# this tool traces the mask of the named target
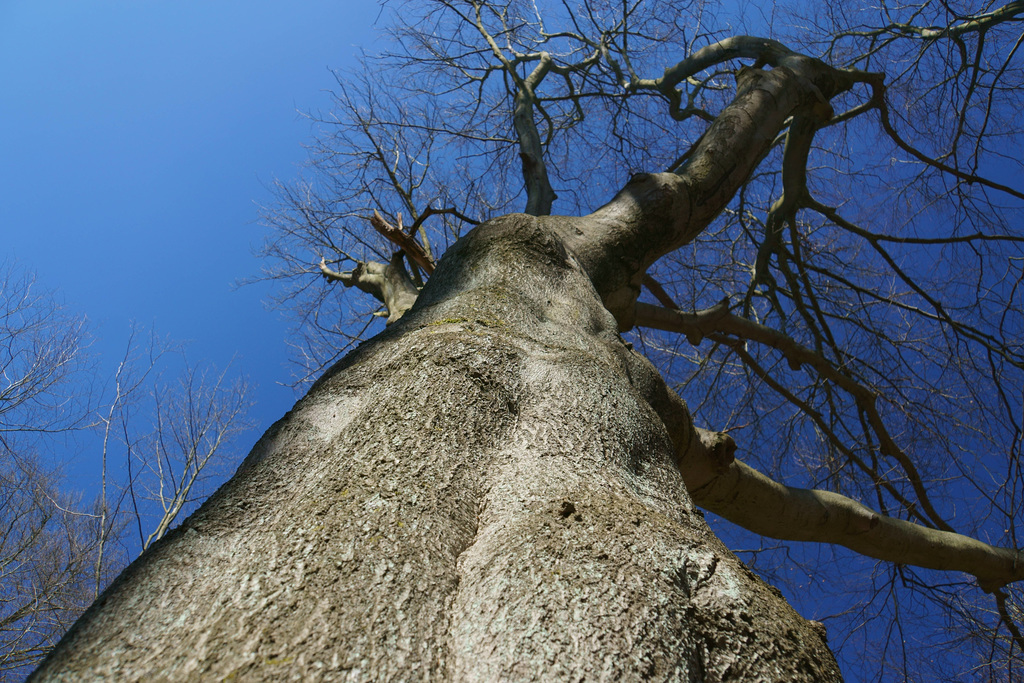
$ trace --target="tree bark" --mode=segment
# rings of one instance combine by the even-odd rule
[[[262,438],[236,474],[200,510],[131,565],[74,627],[35,674],[33,680],[230,678],[250,680],[493,680],[832,681],[841,678],[822,634],[733,556],[712,534],[686,493],[679,467],[701,443],[684,404],[617,332],[632,325],[636,296],[648,264],[699,234],[743,183],[789,115],[845,87],[835,73],[809,60],[766,71],[750,70],[741,76],[737,97],[710,129],[682,174],[639,177],[595,214],[580,218],[511,215],[482,224],[449,249],[410,310],[335,366]]]
[[[838,670],[822,636],[720,544],[685,494],[672,439],[648,397],[661,378],[617,334],[616,325],[577,259],[564,248],[553,220],[514,215],[482,225],[448,251],[410,312],[334,367],[261,439],[236,474],[192,517],[139,558],[97,601],[35,674],[33,680],[225,678],[367,680],[838,680]]]

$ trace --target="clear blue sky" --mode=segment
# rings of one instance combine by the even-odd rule
[[[375,0],[304,0],[296,3],[265,0],[0,0],[0,262],[13,259],[23,268],[36,272],[44,286],[61,291],[71,310],[89,316],[94,339],[93,349],[111,373],[121,355],[132,320],[177,340],[190,340],[189,359],[211,361],[221,367],[231,361],[257,384],[259,432],[290,408],[295,393],[278,383],[289,381],[282,319],[262,305],[269,290],[265,286],[232,287],[237,280],[257,274],[261,265],[251,252],[266,231],[258,224],[258,205],[273,201],[267,187],[274,178],[293,178],[313,130],[298,112],[327,108],[334,78],[329,68],[347,69],[360,47],[372,49],[373,26],[380,10]]]

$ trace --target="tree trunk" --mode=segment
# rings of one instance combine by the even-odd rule
[[[693,432],[691,424],[665,425],[657,374],[617,333],[617,323],[563,237],[585,221],[512,215],[481,225],[449,250],[414,306],[404,317],[337,364],[260,440],[234,477],[180,527],[134,562],[72,629],[35,674],[33,680],[141,679],[336,680],[514,680],[831,681],[840,676],[822,635],[721,545],[690,501],[677,467],[673,431]]]

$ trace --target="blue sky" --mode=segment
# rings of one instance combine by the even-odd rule
[[[190,361],[208,360],[221,367],[231,362],[257,384],[259,433],[285,412],[296,398],[293,390],[280,384],[288,381],[284,321],[262,304],[270,290],[262,285],[235,288],[234,282],[258,274],[261,262],[251,253],[266,231],[258,223],[258,205],[273,201],[267,188],[274,179],[294,178],[312,134],[311,123],[298,112],[327,108],[334,79],[330,69],[347,69],[361,47],[372,49],[373,27],[380,10],[375,0],[306,0],[288,3],[265,0],[0,0],[0,262],[14,259],[22,268],[36,272],[44,287],[59,290],[72,311],[89,316],[94,351],[111,374],[123,350],[132,320],[176,340],[187,340]],[[88,463],[77,462],[74,471],[88,471]]]

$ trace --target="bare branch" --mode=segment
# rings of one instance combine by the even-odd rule
[[[781,540],[838,544],[867,556],[890,562],[938,570],[963,572],[975,576],[983,589],[991,593],[1008,583],[1024,579],[1024,551],[995,547],[960,534],[930,528],[879,514],[850,498],[829,491],[792,488],[776,482],[738,460],[734,460],[723,472],[703,485],[691,490],[691,494],[698,505],[753,532]]]

